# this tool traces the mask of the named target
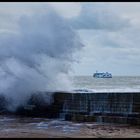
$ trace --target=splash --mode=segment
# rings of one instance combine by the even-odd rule
[[[48,7],[46,13],[38,13],[28,16],[29,15],[24,15],[19,19],[18,24],[18,30],[13,32],[7,32],[4,34],[0,34],[0,93],[4,94],[10,102],[9,109],[14,111],[19,105],[24,105],[29,98],[31,93],[39,91],[47,91],[64,90],[68,90],[72,89],[71,84],[68,78],[68,74],[71,68],[71,65],[74,60],[73,53],[78,50],[83,46],[80,42],[79,38],[77,35],[68,23],[67,20],[59,16],[53,9]]]

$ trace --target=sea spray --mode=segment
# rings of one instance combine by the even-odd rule
[[[11,32],[6,32],[0,35],[0,93],[4,94],[8,100],[9,104],[7,107],[10,111],[15,111],[18,106],[22,105],[26,105],[27,101],[32,93],[39,91],[49,91],[64,90],[68,90],[72,89],[71,84],[68,78],[68,73],[71,68],[71,64],[74,60],[73,53],[78,50],[83,46],[80,42],[79,38],[77,35],[68,23],[67,20],[58,15],[51,7],[47,6],[46,13],[39,12],[35,14],[29,15],[24,15],[19,18],[17,31]],[[51,102],[46,99],[49,104]]]

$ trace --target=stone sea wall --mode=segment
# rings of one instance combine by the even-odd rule
[[[123,123],[136,124],[140,124],[140,93],[136,92],[132,93],[128,92],[117,92],[119,93],[114,92],[110,93],[105,92],[103,93],[68,93],[70,94],[64,93],[58,93],[54,95],[54,99],[58,101],[59,103],[63,104],[59,114],[60,114],[60,117],[66,119],[64,120],[81,121],[93,121],[97,122],[114,123]]]
[[[8,104],[6,100],[3,95],[0,98],[0,113],[2,114],[6,114],[10,113],[23,116],[34,116],[41,117],[54,118],[58,118],[71,121],[85,122],[86,121],[91,122],[112,123],[119,123],[140,125],[140,93],[136,92],[114,92],[106,93],[108,92],[98,93],[89,93],[85,92],[81,93],[74,93],[58,92],[52,93],[52,103],[50,104],[47,103],[44,97],[49,93],[45,92],[41,93],[33,94],[28,101],[28,103],[24,106],[19,106],[15,112],[11,112],[6,109],[6,105]]]

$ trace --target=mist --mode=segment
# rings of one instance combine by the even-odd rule
[[[0,34],[0,93],[5,95],[10,104],[7,108],[13,111],[20,105],[25,105],[31,94],[40,91],[57,91],[72,90],[73,88],[68,76],[73,61],[75,61],[73,56],[74,52],[79,51],[83,46],[78,36],[66,20],[56,13],[53,9],[48,6],[48,10],[46,7],[46,12],[44,13],[39,12],[31,15],[22,15],[17,22],[18,28],[13,32],[6,32]],[[50,94],[48,94],[47,102],[50,103]]]

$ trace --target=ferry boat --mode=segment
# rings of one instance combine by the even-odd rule
[[[112,78],[112,74],[107,72],[99,72],[95,71],[97,72],[93,74],[93,77],[98,78]]]

